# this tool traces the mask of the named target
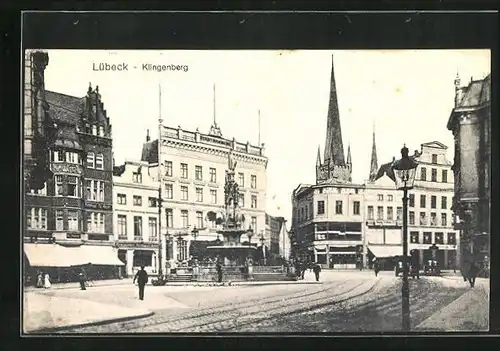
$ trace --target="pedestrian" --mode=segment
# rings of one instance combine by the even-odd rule
[[[144,270],[145,266],[141,266],[141,268],[136,274],[133,280],[134,285],[136,280],[138,281],[139,293],[139,298],[140,300],[144,300],[144,292],[145,286],[148,281],[148,275],[146,271]]]
[[[37,275],[37,279],[36,286],[38,288],[42,288],[44,285],[42,272],[39,271]]]
[[[377,259],[375,259],[373,265],[374,273],[375,271],[375,276],[377,277],[380,270],[380,268],[379,263]]]
[[[222,266],[219,261],[217,261],[216,266],[217,278],[217,282],[220,283],[222,282],[222,278],[223,274],[222,270]]]
[[[307,263],[305,262],[304,261],[301,265],[301,278],[303,281],[305,274],[306,269],[307,271]]]
[[[50,277],[48,273],[45,273],[44,278],[44,283],[43,285],[45,289],[47,289],[51,287]]]
[[[315,264],[313,268],[313,269],[315,276],[316,281],[319,281],[320,274],[321,270],[321,266],[319,264]]]
[[[86,286],[85,282],[86,282],[85,276],[83,268],[82,268],[79,274],[79,281],[81,290],[86,290]]]
[[[479,268],[476,262],[474,261],[472,261],[469,268],[468,276],[468,280],[471,287],[472,288],[474,287],[476,278],[478,274],[479,270]]]

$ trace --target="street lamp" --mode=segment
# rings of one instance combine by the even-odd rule
[[[249,246],[251,246],[251,239],[254,233],[252,228],[250,225],[249,228],[247,232],[247,236],[249,241]]]
[[[407,234],[408,230],[408,190],[412,189],[418,164],[408,156],[409,151],[405,144],[401,150],[402,158],[393,163],[392,168],[395,178],[396,190],[403,190],[403,260],[404,264],[403,273],[402,300],[402,327],[405,332],[410,330],[410,313],[409,302],[408,261],[407,257],[408,253],[408,238]]]
[[[264,243],[265,239],[263,233],[261,232],[259,240],[260,240],[262,249],[263,259],[263,264],[266,265],[266,261],[265,248]]]
[[[195,226],[192,231],[191,233],[193,238],[193,249],[194,249],[196,244],[195,245],[196,239],[198,237],[199,233],[199,231],[196,226]],[[192,250],[194,251],[196,250]]]

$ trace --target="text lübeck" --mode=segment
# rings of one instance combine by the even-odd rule
[[[113,64],[105,63],[95,63],[94,61],[93,66],[93,70],[96,71],[128,71],[128,64],[126,63]]]

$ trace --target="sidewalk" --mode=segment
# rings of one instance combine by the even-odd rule
[[[488,331],[489,327],[489,279],[484,279],[477,278],[476,285],[450,304],[432,315],[417,326],[415,331],[444,331],[448,332],[455,331],[459,332],[470,331]],[[449,279],[458,281],[460,279]]]
[[[25,333],[42,332],[42,333],[55,332],[59,329],[63,329],[83,325],[96,325],[103,324],[113,321],[123,321],[150,316],[154,313],[145,309],[131,308],[109,304],[100,303],[82,299],[48,295],[31,292],[25,292],[24,296],[23,315],[23,330]]]
[[[132,285],[132,278],[126,278],[124,279],[119,279],[101,280],[93,281],[93,287],[106,286],[127,285]],[[70,283],[56,283],[51,285],[50,290],[55,289],[80,289],[80,282],[72,282]],[[44,290],[44,289],[37,288],[34,286],[23,287],[25,292],[36,292]]]

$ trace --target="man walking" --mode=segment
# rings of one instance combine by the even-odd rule
[[[133,284],[135,284],[136,279],[138,281],[139,293],[139,298],[140,300],[144,300],[144,292],[145,286],[148,281],[148,275],[146,271],[144,270],[144,266],[141,266],[141,268],[136,274],[133,280]]]
[[[79,274],[79,281],[81,290],[86,290],[86,286],[85,281],[86,281],[85,276],[85,272],[82,268]]]
[[[314,273],[315,275],[316,281],[319,281],[319,278],[321,270],[321,266],[319,264],[315,264],[313,268]]]
[[[374,273],[375,271],[375,276],[377,277],[380,270],[380,268],[379,263],[377,259],[375,259],[373,265]]]
[[[222,281],[222,266],[218,260],[216,264],[217,279],[218,283],[221,283]]]

